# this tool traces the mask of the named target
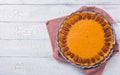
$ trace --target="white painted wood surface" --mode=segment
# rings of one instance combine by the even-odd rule
[[[56,61],[52,56],[52,50],[49,38],[45,24],[46,21],[58,17],[67,15],[75,11],[80,7],[84,5],[93,6],[95,6],[103,9],[107,11],[115,20],[119,26],[120,24],[120,14],[119,16],[120,10],[120,0],[0,0],[0,75],[68,75],[84,75],[84,73],[82,69],[78,68],[75,67],[67,63],[67,64]],[[103,73],[103,75],[120,75],[119,69],[120,65],[120,60],[119,62],[120,56],[120,52],[113,57],[107,65]],[[120,37],[119,40],[120,42]]]

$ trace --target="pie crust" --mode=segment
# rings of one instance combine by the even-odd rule
[[[89,67],[93,67],[100,64],[101,63],[107,59],[110,55],[112,51],[114,44],[114,33],[111,25],[107,19],[102,15],[98,13],[91,11],[78,11],[66,17],[66,18],[61,25],[58,31],[57,36],[57,41],[60,53],[69,61],[72,63],[85,68]]]

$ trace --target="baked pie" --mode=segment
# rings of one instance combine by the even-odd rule
[[[98,13],[91,11],[78,11],[66,17],[66,18],[61,25],[58,31],[57,36],[57,40],[60,53],[69,61],[75,64],[86,68],[87,67],[93,67],[100,64],[106,60],[110,55],[113,50],[112,51],[114,44],[114,33],[112,27],[107,19],[102,15]]]

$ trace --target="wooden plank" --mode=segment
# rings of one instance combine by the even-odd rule
[[[9,57],[9,56],[14,57],[14,56],[21,57],[19,56],[28,57],[45,57],[43,58],[49,57],[52,53],[51,54],[52,50],[51,45],[49,40],[0,40],[0,56],[4,56]]]
[[[74,67],[69,64],[65,64],[65,63],[58,62],[52,58],[43,58],[45,59],[41,58],[0,58],[0,62],[1,60],[0,64],[1,68],[0,69],[0,74],[3,75],[51,75],[49,74],[58,75],[65,75],[70,74],[68,75],[72,74],[79,75],[83,75],[83,71],[81,69]]]
[[[98,1],[94,0],[89,0],[91,1],[85,0],[58,0],[60,1],[56,0],[0,0],[0,4],[120,4],[120,1],[118,0],[112,1],[114,0],[96,0]]]
[[[78,8],[82,6],[83,5],[0,5],[0,21],[3,22],[44,22],[51,19],[56,18],[63,16],[68,15],[73,12],[75,12]],[[107,11],[113,18],[114,19],[116,20],[114,21],[120,22],[120,16],[118,16],[119,14],[118,12],[120,11],[119,8],[120,10],[120,5],[97,5],[95,6],[103,9]],[[93,6],[95,5],[91,5],[89,6]]]
[[[51,75],[49,74],[56,75],[84,75],[84,71],[80,68],[78,68],[72,65],[67,63],[63,63],[55,60],[53,57],[43,58],[21,58],[23,57],[19,58],[7,58],[4,57],[0,58],[0,68],[1,66],[0,70],[0,74],[3,75]],[[103,73],[103,75],[112,75],[117,74],[115,75],[120,75],[119,69],[120,65],[120,63],[119,65],[120,61],[118,59],[120,58],[120,54],[115,55],[111,60],[110,60],[105,69]]]
[[[0,39],[3,40],[11,40],[9,39],[14,40],[18,40],[16,39],[21,40],[34,40],[34,39],[36,40],[39,39],[37,40],[42,39],[40,40],[44,39],[42,40],[47,39],[49,38],[45,24],[46,23],[0,23]]]
[[[47,30],[45,23],[0,23],[0,40],[48,40],[49,38]],[[117,28],[118,32],[120,32],[120,23],[116,23],[118,24],[118,30]],[[117,34],[119,34],[119,41],[120,39],[120,33]]]

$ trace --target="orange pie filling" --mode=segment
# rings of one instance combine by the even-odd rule
[[[113,47],[114,38],[112,28],[106,19],[101,15],[94,12],[89,12],[86,11],[82,12],[77,12],[67,17],[64,21],[59,30],[58,37],[58,43],[60,50],[66,58],[75,64],[82,66],[92,66],[98,64],[106,59],[111,51]]]

